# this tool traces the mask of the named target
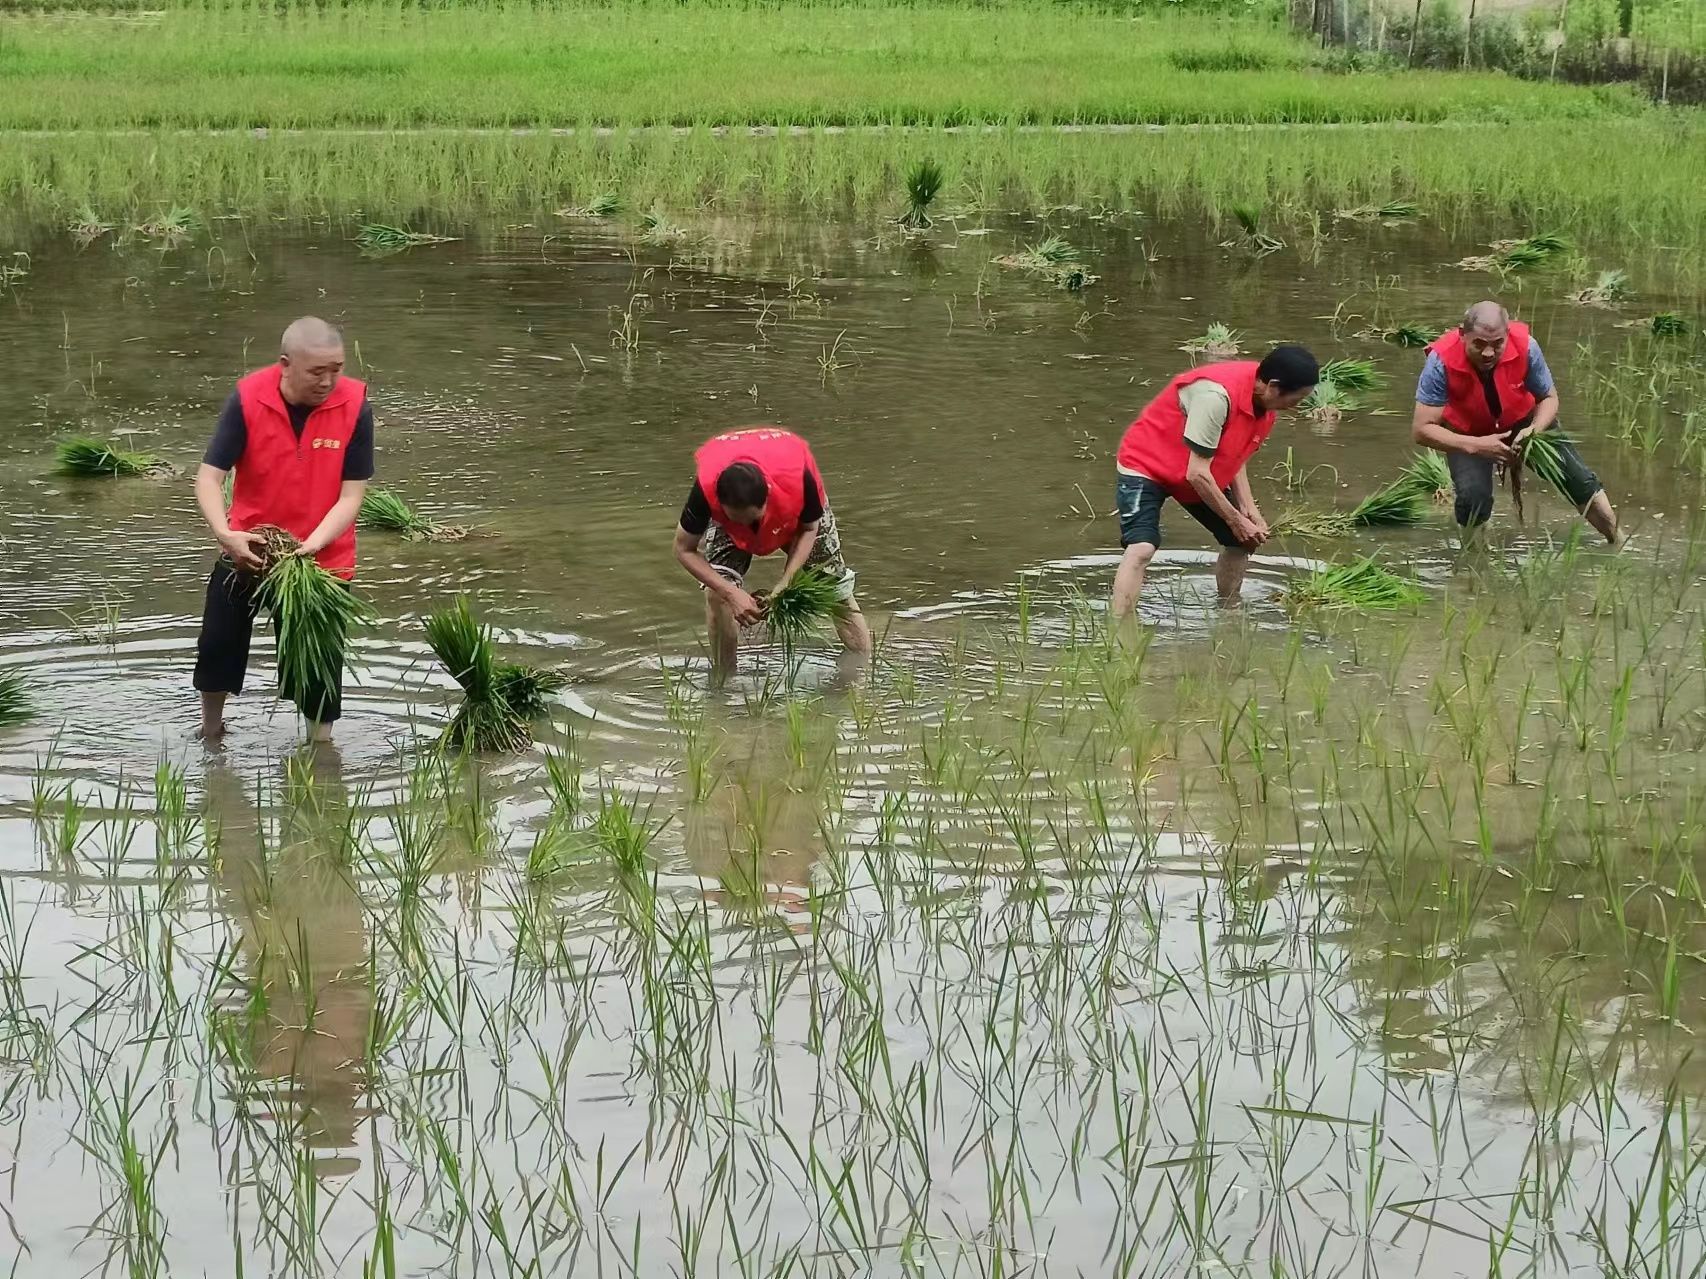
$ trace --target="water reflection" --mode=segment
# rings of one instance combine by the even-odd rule
[[[283,759],[279,778],[244,780],[226,758],[217,755],[206,774],[206,821],[218,833],[213,880],[220,904],[237,932],[238,953],[249,996],[240,1015],[256,1101],[271,1109],[267,1116],[314,1154],[313,1166],[319,1176],[352,1174],[361,1162],[352,1154],[359,1124],[376,1112],[366,1103],[368,1038],[373,1010],[369,932],[354,869],[363,816],[344,779],[342,758],[335,745],[322,742]],[[270,814],[263,808],[270,784],[281,791]]]

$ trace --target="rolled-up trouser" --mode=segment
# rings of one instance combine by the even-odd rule
[[[1485,523],[1493,512],[1495,496],[1495,469],[1492,460],[1448,451],[1446,457],[1454,486],[1456,523],[1465,528]],[[1552,439],[1560,463],[1563,495],[1581,512],[1603,487],[1596,475],[1586,464],[1573,445],[1561,435],[1553,435]],[[1535,473],[1531,454],[1525,454],[1525,463],[1530,473]]]

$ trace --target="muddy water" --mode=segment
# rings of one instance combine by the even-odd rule
[[[1187,518],[1170,518],[1139,657],[1105,651],[1094,620],[1115,560],[1111,459],[1122,428],[1211,319],[1241,329],[1251,351],[1280,340],[1377,360],[1389,383],[1338,424],[1287,421],[1254,469],[1269,513],[1284,503],[1272,472],[1288,447],[1316,502],[1361,495],[1403,464],[1417,355],[1356,335],[1378,322],[1447,319],[1490,286],[1449,264],[1477,247],[1426,227],[1358,228],[1254,262],[1193,225],[1059,215],[1102,280],[1076,296],[989,265],[1042,225],[994,220],[911,245],[871,228],[700,223],[673,253],[585,225],[472,230],[464,241],[371,260],[334,232],[231,227],[175,251],[46,251],[0,320],[8,390],[0,456],[4,660],[25,667],[41,718],[0,737],[0,862],[9,895],[6,1131],[21,1274],[118,1259],[142,1272],[352,1273],[394,1236],[398,1273],[828,1273],[1121,1273],[1195,1265],[1304,1274],[1403,1264],[1485,1274],[1490,1243],[1548,1274],[1600,1265],[1586,1223],[1658,1167],[1680,1206],[1634,1208],[1634,1236],[1681,1266],[1701,1248],[1659,1222],[1700,1202],[1700,1177],[1665,1160],[1655,1099],[1678,1074],[1701,936],[1684,872],[1698,843],[1700,659],[1686,473],[1614,445],[1583,405],[1584,343],[1622,347],[1621,313],[1583,310],[1532,286],[1517,297],[1565,385],[1567,423],[1643,538],[1626,571],[1598,553],[1546,550],[1572,523],[1556,500],[1467,565],[1441,522],[1338,546],[1289,544],[1259,558],[1241,619],[1212,609],[1211,545]],[[337,751],[300,756],[295,719],[270,700],[264,641],[223,753],[196,746],[188,674],[210,548],[185,483],[67,481],[50,473],[53,437],[84,426],[193,467],[231,383],[305,310],[341,323],[377,411],[380,481],[477,536],[449,547],[363,535],[361,581],[382,621],[362,642]],[[883,654],[873,676],[814,650],[792,678],[762,649],[729,694],[706,694],[699,598],[668,552],[697,442],[716,429],[780,421],[812,439]],[[425,750],[450,701],[417,619],[465,590],[518,654],[571,677],[541,742],[579,770],[554,799],[539,753],[457,769]],[[1381,546],[1459,608],[1413,620],[1294,629],[1276,597],[1312,557]],[[127,1139],[160,1160],[140,1191],[120,1174]],[[154,778],[162,759],[186,777],[182,822]],[[647,872],[623,874],[611,849],[644,843]],[[1627,737],[1604,728],[1622,687]]]

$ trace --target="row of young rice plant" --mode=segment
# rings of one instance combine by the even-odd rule
[[[1690,1033],[1706,1022],[1702,735],[1706,733],[1706,529],[1690,528],[1619,557],[1565,543],[1464,560],[1436,603],[1392,625],[1317,611],[1284,631],[1234,615],[1190,644],[1120,643],[1071,601],[1022,593],[996,627],[881,658],[873,681],[844,696],[728,706],[662,674],[676,767],[636,774],[589,735],[533,756],[526,781],[421,742],[405,745],[399,786],[374,796],[324,753],[292,757],[275,776],[213,764],[202,778],[173,763],[98,793],[46,760],[29,810],[8,815],[0,896],[0,1019],[22,1273],[107,1264],[154,1275],[216,1265],[249,1273],[975,1274],[1336,1273],[1428,1266],[1491,1273],[1688,1274],[1701,1263],[1700,1074]],[[56,1158],[69,1134],[87,1158]]]
[[[550,230],[562,224],[559,211],[593,211],[604,200],[625,210],[713,208],[734,214],[785,205],[806,213],[887,219],[906,213],[906,179],[927,161],[941,172],[932,218],[1073,205],[1228,218],[1240,206],[1282,223],[1398,201],[1464,241],[1553,230],[1645,277],[1657,272],[1681,285],[1699,279],[1706,243],[1697,197],[1706,147],[1698,120],[1680,117],[1582,123],[1550,135],[1546,147],[1499,150],[1456,146],[1447,130],[1287,130],[1283,147],[1259,131],[1137,133],[1116,142],[1095,134],[893,132],[882,134],[731,135],[700,127],[683,133],[550,136],[156,136],[145,147],[125,136],[13,137],[0,150],[0,236],[17,251],[46,237],[141,225],[169,237],[172,211],[197,210],[203,227],[253,236],[263,217],[335,218],[351,226],[395,224],[408,233],[456,233],[473,221],[522,217]],[[385,210],[434,209],[435,225],[408,226]]]

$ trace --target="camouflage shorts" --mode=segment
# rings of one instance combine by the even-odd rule
[[[843,601],[850,600],[854,595],[855,574],[847,565],[843,556],[837,527],[833,511],[826,507],[817,530],[817,537],[805,566],[816,569],[837,580],[840,587],[839,595]],[[750,570],[753,556],[736,546],[721,526],[713,523],[701,550],[706,560],[722,575],[744,588],[746,575]]]

